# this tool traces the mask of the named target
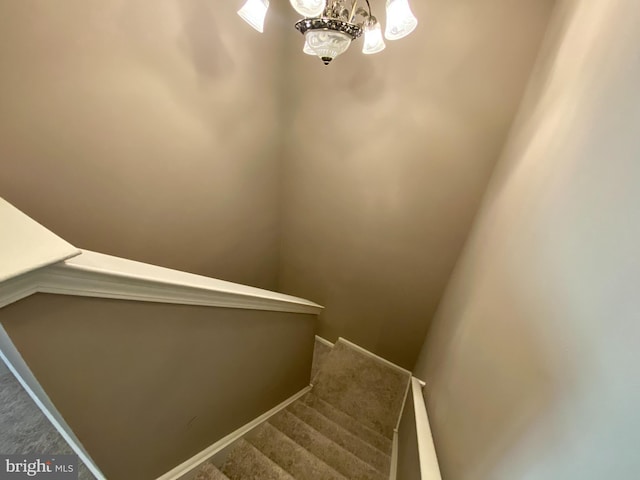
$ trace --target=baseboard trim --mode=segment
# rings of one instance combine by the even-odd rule
[[[391,465],[390,470],[390,477],[389,475],[390,480],[396,480],[397,476],[398,458],[398,444],[399,440],[398,437],[399,433],[396,429],[394,432],[392,443]]]
[[[334,345],[335,344],[326,339],[317,335],[315,335],[315,339],[319,342],[325,345],[330,348],[333,348]]]
[[[351,347],[357,350],[363,354],[375,359],[411,377],[412,373],[408,370],[401,367],[393,363],[388,360],[383,358],[348,340],[342,337],[339,337],[338,341],[341,341],[347,344]]]
[[[306,394],[311,390],[311,386],[307,386],[299,392],[295,394],[275,407],[221,439],[168,472],[155,480],[178,480],[209,459],[222,450],[241,438],[253,429],[269,419],[269,418],[282,410]]]
[[[412,386],[413,401],[415,412],[415,419],[421,478],[425,480],[442,480],[441,474],[429,421],[423,392],[424,382],[412,376],[411,382]]]

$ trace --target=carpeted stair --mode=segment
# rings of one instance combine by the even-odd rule
[[[410,379],[409,374],[361,351],[345,341],[339,339],[332,348],[317,341],[314,358],[312,391],[272,417],[235,444],[218,469],[211,461],[201,465],[194,480],[259,480],[282,479],[317,480],[388,480],[390,472],[392,439]]]

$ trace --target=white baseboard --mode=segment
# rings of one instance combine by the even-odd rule
[[[423,392],[424,382],[414,377],[412,379],[412,391],[415,414],[416,429],[421,478],[425,480],[442,480],[441,474],[429,421]]]
[[[398,437],[399,433],[396,429],[394,432],[392,444],[392,448],[391,463],[389,480],[396,480],[397,476],[398,458],[398,441],[399,443]]]
[[[310,385],[270,410],[221,439],[168,472],[155,480],[178,480],[209,459],[222,450],[241,438],[253,429],[269,419],[269,418],[285,408],[306,394],[311,390]]]
[[[342,341],[363,354],[375,359],[411,377],[412,373],[408,370],[401,367],[375,354],[352,342],[342,337],[339,337],[338,341]]]
[[[315,339],[319,342],[325,345],[330,348],[333,348],[334,344],[332,343],[328,340],[324,338],[317,335],[315,335]]]

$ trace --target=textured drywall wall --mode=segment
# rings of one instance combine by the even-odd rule
[[[412,3],[420,25],[410,37],[388,44],[385,51],[375,56],[362,56],[360,41],[326,68],[315,58],[300,54],[303,42],[292,33],[287,38],[288,45],[295,42],[296,51],[289,56],[291,64],[285,115],[287,128],[283,192],[283,218],[279,289],[314,300],[327,307],[322,316],[319,334],[332,341],[341,335],[409,369],[413,366],[428,327],[467,234],[491,172],[503,146],[545,30],[553,1],[509,0],[432,0]],[[384,19],[384,1],[374,1],[372,7]]]
[[[152,3],[138,0],[83,1],[14,0],[0,3],[0,56],[2,60],[0,91],[0,195],[63,238],[79,247],[265,288],[276,288],[278,211],[280,34],[276,24],[261,36],[236,16],[237,3],[200,0],[159,0]]]
[[[316,317],[311,315],[175,305],[37,294],[0,310],[0,320],[24,359],[59,411],[107,478],[117,480],[156,478],[301,390],[309,384]]]
[[[557,11],[544,56],[508,148],[489,189],[472,234],[414,372],[427,382],[430,418],[444,478],[448,480],[591,480],[640,478],[640,412],[640,350],[637,343],[640,336],[640,212],[640,137],[637,130],[640,123],[640,9],[637,0],[572,0]]]

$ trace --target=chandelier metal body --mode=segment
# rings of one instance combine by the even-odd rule
[[[370,0],[290,0],[292,7],[305,17],[295,24],[295,28],[305,36],[303,52],[310,55],[317,55],[326,66],[334,59],[346,51],[353,41],[364,35],[363,54],[373,54],[381,52],[386,46],[384,42],[381,25],[372,14]],[[389,40],[397,40],[410,34],[417,27],[417,21],[410,8],[408,0],[386,0],[386,25],[384,37]],[[238,12],[243,19],[259,32],[263,31],[265,17],[269,7],[269,0],[248,0]]]

